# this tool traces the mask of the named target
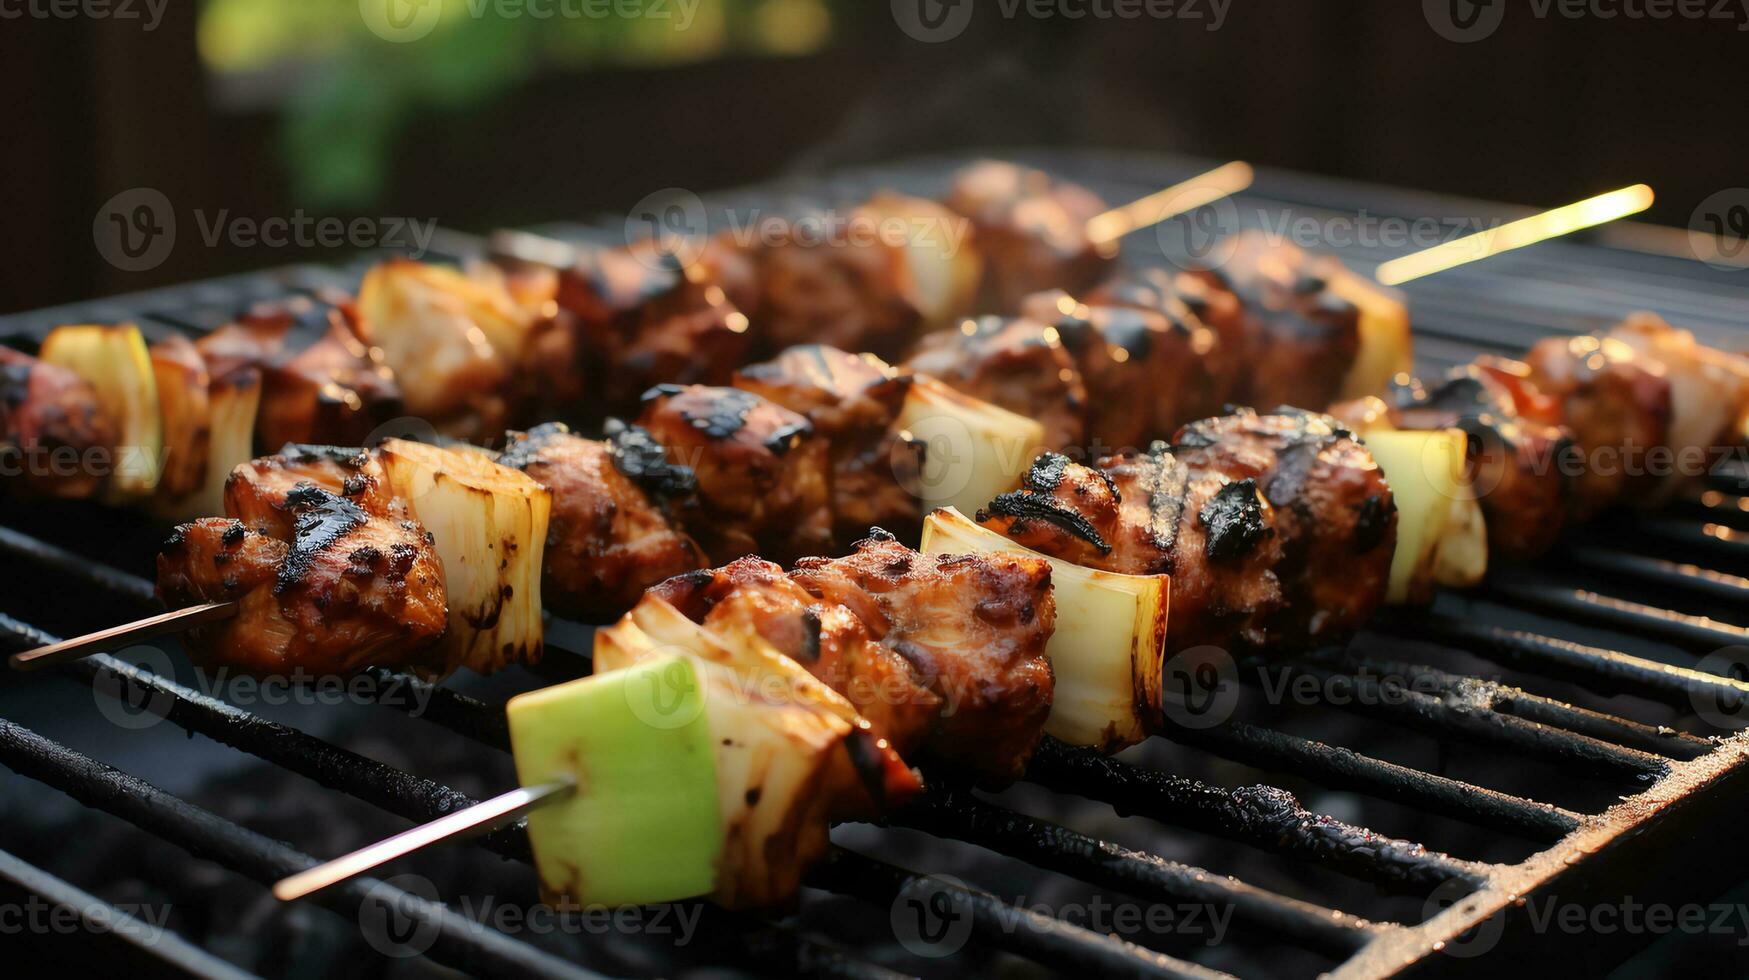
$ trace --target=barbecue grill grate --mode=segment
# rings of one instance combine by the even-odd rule
[[[939,894],[970,921],[972,951],[1012,953],[1062,972],[1208,977],[1286,964],[1352,976],[1448,972],[1479,951],[1505,962],[1571,965],[1574,954],[1617,959],[1650,937],[1539,934],[1523,911],[1526,898],[1556,893],[1571,900],[1706,898],[1737,879],[1743,850],[1730,826],[1749,793],[1744,737],[1706,737],[1671,727],[1709,700],[1749,697],[1749,684],[1701,656],[1749,641],[1749,630],[1728,618],[1749,596],[1749,474],[1739,467],[1717,473],[1709,490],[1662,513],[1576,531],[1553,556],[1531,568],[1497,570],[1478,591],[1441,595],[1430,614],[1385,616],[1350,646],[1275,665],[1242,665],[1243,705],[1232,723],[1179,731],[1115,760],[1046,740],[1022,786],[999,797],[944,786],[894,817],[890,829],[843,828],[833,860],[810,881],[814,888],[851,897],[881,921],[901,898]],[[1518,352],[1542,334],[1595,330],[1634,308],[1652,308],[1714,343],[1742,347],[1749,283],[1684,257],[1644,250],[1664,241],[1649,230],[1613,228],[1589,242],[1554,242],[1410,284],[1420,371],[1435,372],[1483,350]],[[408,820],[426,821],[474,802],[461,792],[232,705],[114,657],[96,656],[62,672],[147,708],[179,726]],[[154,541],[77,520],[78,507],[28,509],[0,504],[0,546],[20,583],[0,613],[0,636],[19,649],[55,640],[47,628],[84,629],[152,608],[151,583],[93,557],[121,553],[135,569]],[[314,860],[9,720],[0,720],[0,764],[242,875],[265,883]],[[1147,906],[1191,903],[1230,911],[1240,934],[1216,947],[1138,935],[1167,953],[870,855],[914,853],[917,836],[964,842]],[[357,281],[360,266],[298,267],[0,319],[0,336],[30,339],[57,323],[135,319],[155,330],[207,330],[252,301]],[[725,961],[835,976],[878,976],[930,967],[809,919],[810,892],[797,921],[704,910]],[[385,901],[432,934],[428,957],[474,973],[546,976],[594,974],[419,896],[358,880],[317,899],[346,917]],[[1266,172],[1234,210],[1247,225],[1297,214],[1328,222],[1353,215],[1512,218],[1503,207]],[[1371,815],[1479,830],[1490,854],[1517,847],[1516,857],[1460,858],[1338,818],[1274,785],[1228,787],[1171,773],[1220,765],[1271,774],[1337,805],[1354,796]],[[955,162],[940,159],[722,195],[714,201],[735,209],[855,200],[878,187],[937,193]],[[1253,883],[1107,839],[1099,832],[1142,819],[1159,834],[1237,843],[1266,862],[1312,868],[1313,886],[1294,888],[1294,872]],[[508,745],[499,705],[379,670],[366,690],[417,689],[423,722],[458,736],[458,752],[499,752]],[[1035,161],[1122,201],[1203,169],[1190,160],[1074,153]],[[195,946],[174,939],[122,949],[160,969],[214,976],[226,967]],[[59,901],[88,901],[70,885],[0,852],[0,881]],[[1324,704],[1269,711],[1265,693],[1308,681]],[[1406,732],[1426,733],[1440,748],[1438,765],[1420,765],[1391,745]],[[1383,916],[1349,914],[1354,881],[1398,901]],[[491,853],[526,860],[526,837],[517,827],[477,839]],[[554,648],[540,673],[561,678],[586,671],[585,657]],[[578,242],[616,240],[617,224],[539,229]],[[1341,253],[1363,271],[1403,250],[1352,245]],[[1160,241],[1144,233],[1125,244],[1134,262],[1160,261]],[[1419,914],[1429,896],[1450,898],[1452,908],[1428,918]],[[459,256],[482,243],[449,234],[446,247]],[[1384,677],[1413,682],[1411,691],[1387,689]]]

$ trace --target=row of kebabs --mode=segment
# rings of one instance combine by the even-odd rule
[[[40,362],[5,351],[9,443],[84,456],[121,447],[110,492],[124,498],[152,497],[175,513],[211,513],[244,434],[234,431],[253,412],[255,450],[269,452],[289,442],[353,445],[402,415],[424,420],[446,435],[485,443],[509,428],[556,417],[587,424],[635,413],[642,394],[657,383],[728,385],[737,367],[815,342],[903,361],[967,389],[999,391],[1046,423],[1048,445],[1081,445],[1090,433],[1113,446],[1136,446],[1229,403],[1326,406],[1334,397],[1381,393],[1392,373],[1408,368],[1407,317],[1400,303],[1335,263],[1251,235],[1220,270],[1115,277],[1111,248],[1094,245],[1084,225],[1099,203],[1089,192],[1007,164],[986,163],[959,174],[943,203],[885,193],[856,208],[795,219],[750,240],[728,231],[699,245],[652,241],[587,252],[559,269],[511,259],[462,271],[410,262],[388,262],[367,274],[356,298],[328,295],[263,306],[195,342],[174,335],[148,347],[132,328],[60,327],[42,345]],[[99,491],[89,467],[35,466],[13,484],[37,494],[79,498]],[[805,225],[895,220],[918,232],[902,240],[800,231]],[[1033,295],[1050,288],[1088,299],[1095,328],[1067,315],[1065,295]],[[1024,306],[1036,316],[1012,330],[999,321],[959,321],[968,313],[1016,313]],[[952,221],[966,226],[961,234],[938,236],[929,230]],[[1058,377],[1031,369],[1053,364]]]

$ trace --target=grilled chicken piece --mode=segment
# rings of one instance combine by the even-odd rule
[[[0,346],[0,461],[4,461],[8,488],[28,495],[80,500],[93,496],[103,484],[106,465],[114,463],[116,428],[100,408],[98,398],[91,385],[66,368]]]
[[[1270,642],[1294,649],[1342,641],[1370,617],[1385,596],[1395,544],[1396,508],[1389,485],[1368,450],[1332,417],[1296,409],[1280,408],[1263,416],[1249,409],[1187,425],[1174,436],[1173,453],[1191,469],[1218,472],[1233,480],[1253,479],[1274,509],[1282,557],[1276,569],[1284,604],[1269,623]]]
[[[1025,300],[1025,315],[1052,325],[1075,360],[1088,390],[1088,432],[1108,452],[1133,452],[1206,413],[1192,411],[1202,390],[1200,361],[1214,335],[1205,329],[1198,332],[1188,321],[1171,318],[1154,310],[1124,306],[1089,306],[1077,302],[1064,291],[1037,294]]]
[[[1490,553],[1517,561],[1543,554],[1552,544],[1566,522],[1570,475],[1580,462],[1569,431],[1548,421],[1553,405],[1529,384],[1522,363],[1483,357],[1476,362],[1453,370],[1441,385],[1427,390],[1418,380],[1394,384],[1388,416],[1394,427],[1415,430],[1458,428],[1467,434],[1465,479],[1476,492],[1486,520]],[[1344,417],[1351,408],[1336,406],[1332,413]]]
[[[905,438],[896,423],[911,385],[911,376],[898,372],[872,354],[853,354],[821,344],[788,348],[775,359],[739,370],[733,384],[807,418],[815,433],[828,442],[832,468],[831,493],[835,540],[846,545],[866,535],[872,527],[883,527],[910,541],[920,530],[920,503],[905,487],[915,486],[922,459],[922,445]]]
[[[1667,445],[1672,415],[1672,387],[1662,367],[1638,355],[1634,348],[1611,337],[1581,336],[1540,340],[1525,357],[1529,381],[1559,405],[1560,418],[1571,432],[1584,461],[1573,481],[1573,517],[1582,520],[1627,499],[1631,493],[1655,494],[1658,476],[1648,465],[1647,450]]]
[[[653,591],[697,621],[737,623],[756,632],[849,698],[897,746],[917,746],[943,764],[1001,783],[1018,776],[1040,738],[1051,701],[1053,678],[1044,650],[1056,620],[1048,565],[1042,560],[1014,555],[924,555],[881,533],[858,544],[855,553],[840,559],[804,558],[781,584],[777,567],[752,559],[722,569],[679,576]],[[743,586],[757,590],[757,597],[734,598]]]
[[[374,454],[358,448],[290,444],[275,455],[259,458],[237,466],[225,481],[225,514],[244,523],[251,530],[286,542],[293,539],[298,518],[290,498],[299,487],[314,487],[352,502],[365,512],[399,519],[408,516],[406,506],[392,495],[384,469]]]
[[[935,378],[961,392],[1037,421],[1045,428],[1045,445],[1062,449],[1086,445],[1089,392],[1073,355],[1066,348],[1059,330],[1038,319],[989,317],[963,321],[958,329],[935,332],[924,337],[903,367]]]
[[[723,387],[660,385],[646,393],[639,424],[667,451],[669,461],[696,473],[701,507],[681,517],[687,528],[714,559],[727,560],[756,553],[783,560],[829,551],[832,542],[831,469],[828,447],[806,418],[745,390]]]
[[[901,757],[910,757],[927,739],[943,702],[915,675],[908,661],[890,646],[876,642],[863,622],[848,608],[811,594],[784,572],[781,566],[756,557],[745,557],[720,568],[675,577],[651,590],[693,619],[722,634],[757,636],[850,700],[872,726],[874,735],[885,739]]]
[[[158,595],[170,609],[207,602],[233,600],[242,604],[237,616],[189,631],[184,640],[191,657],[204,666],[226,666],[259,675],[348,675],[366,666],[400,667],[421,665],[423,653],[445,632],[447,620],[443,570],[424,528],[410,519],[368,512],[359,503],[304,483],[286,494],[283,514],[293,522],[289,537],[254,529],[237,519],[207,518],[177,527],[158,557]]]
[[[1313,257],[1290,243],[1273,243],[1262,232],[1246,232],[1236,236],[1233,255],[1217,268],[1198,268],[1191,273],[1212,293],[1227,291],[1237,296],[1239,320],[1244,332],[1245,381],[1234,394],[1235,401],[1251,405],[1281,404],[1327,406],[1335,401],[1359,350],[1359,308],[1333,290]],[[1223,300],[1218,305],[1231,308],[1232,302]]]
[[[241,369],[259,369],[263,386],[256,424],[257,445],[274,449],[287,443],[361,445],[376,428],[404,412],[399,386],[380,354],[358,338],[358,312],[347,298],[330,294],[317,299],[302,297],[261,305],[203,337],[196,344],[212,378],[224,378]]]
[[[1189,336],[1188,368],[1175,371],[1178,388],[1164,396],[1168,399],[1156,420],[1166,422],[1157,432],[1166,433],[1190,421],[1219,414],[1241,388],[1246,371],[1243,311],[1237,296],[1229,291],[1211,289],[1205,280],[1184,272],[1150,269],[1126,273],[1105,282],[1084,297],[1088,307],[1125,307],[1156,312]]]
[[[852,217],[816,213],[762,229],[758,240],[742,248],[742,260],[751,267],[752,281],[730,286],[730,294],[751,296],[747,314],[757,326],[758,351],[767,355],[798,344],[819,343],[849,351],[866,351],[888,360],[902,354],[914,339],[923,317],[911,300],[905,256],[901,248],[876,236],[866,241],[851,225]],[[721,269],[737,261],[731,258],[715,258],[713,264]],[[731,246],[725,238],[715,240],[718,252]]]
[[[1022,490],[996,497],[977,517],[979,522],[1032,549],[1081,566],[1134,575],[1170,574],[1169,653],[1206,645],[1247,652],[1266,648],[1270,619],[1282,606],[1281,589],[1274,570],[1283,557],[1274,509],[1261,494],[1253,477],[1230,479],[1224,473],[1193,469],[1159,441],[1146,450],[1098,460],[1097,468],[1077,464],[1058,454],[1041,455],[1027,475]]]
[[[548,423],[525,433],[514,433],[499,463],[521,470],[552,491],[552,501],[542,578],[543,602],[553,611],[594,623],[608,623],[632,607],[645,590],[668,577],[707,565],[702,549],[673,521],[673,515],[695,505],[696,480],[690,470],[669,463],[661,446],[643,429],[610,421],[606,441],[579,438],[560,423]]]
[[[589,253],[559,277],[557,305],[577,320],[582,358],[574,364],[584,378],[591,408],[606,415],[628,414],[636,409],[640,395],[655,384],[724,384],[748,353],[748,318],[715,281],[708,268],[698,263],[687,265],[676,255],[646,244],[627,249],[605,249]]]
[[[1054,181],[1044,172],[997,161],[981,161],[958,172],[943,204],[972,221],[976,243],[985,260],[979,308],[989,312],[1015,313],[1026,296],[1057,287],[1076,295],[1091,288],[1109,273],[1116,250],[1097,247],[1088,236],[1087,223],[1107,207],[1094,193],[1077,185]]]
[[[1700,345],[1691,332],[1673,327],[1655,314],[1639,311],[1609,331],[1607,336],[1632,348],[1641,358],[1661,366],[1671,388],[1671,415],[1667,444],[1672,452],[1671,472],[1661,483],[1658,493],[1645,497],[1644,504],[1659,504],[1717,463],[1719,454],[1749,442],[1749,357]]]

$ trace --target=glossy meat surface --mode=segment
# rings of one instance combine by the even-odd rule
[[[1029,471],[1022,490],[1000,496],[978,515],[978,521],[1027,547],[1081,566],[1134,575],[1166,574],[1172,576],[1168,636],[1170,653],[1210,644],[1233,652],[1265,648],[1270,620],[1283,604],[1275,569],[1283,556],[1273,507],[1260,495],[1255,478],[1192,468],[1159,442],[1144,451],[1099,460],[1097,467],[1083,466],[1054,453],[1041,456]]]
[[[683,523],[713,559],[721,561],[756,553],[781,561],[828,552],[833,540],[830,449],[806,418],[750,392],[738,388],[664,385],[647,392],[639,423],[666,450],[669,461],[696,473],[700,508],[682,517]]]
[[[1672,390],[1663,367],[1638,355],[1634,348],[1614,338],[1581,336],[1540,340],[1525,356],[1531,382],[1559,404],[1560,417],[1572,434],[1583,462],[1572,484],[1574,516],[1582,520],[1623,501],[1638,490],[1651,494],[1659,477],[1648,464],[1648,449],[1667,445],[1672,415]]]
[[[375,428],[404,413],[400,388],[380,355],[357,337],[357,312],[345,297],[329,295],[319,299],[304,297],[259,306],[203,337],[196,344],[214,379],[241,369],[255,368],[261,371],[263,388],[256,428],[258,446],[274,450],[287,443],[361,445]]]
[[[588,406],[595,412],[612,415],[633,413],[643,392],[656,384],[726,384],[734,368],[749,355],[749,320],[701,264],[687,265],[675,254],[661,252],[651,243],[631,248],[598,250],[587,254],[560,276],[556,304],[576,320],[581,355],[574,368],[582,375]]]
[[[706,565],[702,549],[670,517],[674,513],[696,505],[692,472],[668,463],[661,447],[642,429],[611,423],[607,440],[590,440],[573,435],[562,424],[552,423],[513,436],[499,462],[525,472],[553,493],[542,577],[542,602],[556,613],[596,623],[608,622],[628,610],[647,588],[671,576]]]
[[[368,512],[354,502],[306,483],[289,492],[284,513],[293,522],[289,538],[254,529],[237,519],[207,518],[177,527],[158,557],[158,594],[170,609],[226,599],[242,603],[237,616],[190,631],[184,640],[192,658],[204,665],[274,676],[347,675],[371,665],[398,668],[422,664],[422,655],[446,629],[447,613],[442,566],[424,529],[412,520]]]
[[[1291,650],[1344,640],[1370,617],[1384,599],[1395,544],[1397,507],[1382,472],[1362,443],[1330,416],[1284,408],[1264,415],[1249,410],[1192,423],[1175,435],[1173,453],[1190,468],[1219,472],[1231,479],[1254,479],[1274,511],[1282,558],[1275,568],[1285,602],[1269,625],[1270,643]]]
[[[832,467],[831,502],[836,543],[844,547],[866,535],[872,527],[882,527],[910,540],[915,538],[921,518],[919,501],[905,488],[914,485],[921,463],[922,447],[904,439],[895,425],[910,387],[910,378],[872,355],[850,353],[820,344],[791,347],[769,361],[743,368],[735,375],[734,386],[754,393],[807,419],[817,435],[827,440]]]
[[[654,592],[698,621],[737,622],[755,631],[846,695],[898,746],[917,747],[939,763],[999,782],[1017,777],[1041,735],[1054,684],[1044,648],[1054,626],[1055,610],[1046,562],[1015,556],[950,556],[921,554],[878,534],[844,559],[803,559],[786,577],[772,564],[751,558],[718,570],[683,575],[658,586]],[[735,598],[742,589],[755,589],[757,597]]]
[[[1336,398],[1359,349],[1359,308],[1333,291],[1316,258],[1287,242],[1275,242],[1259,231],[1237,235],[1228,246],[1233,253],[1218,265],[1196,269],[1192,273],[1212,295],[1230,291],[1237,299],[1237,315],[1244,332],[1244,380],[1232,397],[1241,405],[1262,406],[1283,404],[1324,409]],[[1209,300],[1211,310],[1216,304],[1232,311],[1232,300]]]
[[[737,243],[752,272],[747,286],[734,291],[753,296],[747,312],[755,325],[757,351],[767,355],[798,344],[818,343],[848,351],[873,353],[883,358],[897,357],[910,346],[921,323],[921,314],[908,297],[905,258],[898,247],[877,237],[862,242],[847,216],[813,213],[797,219],[760,226],[754,233],[754,240]],[[719,248],[730,247],[721,238]]]
[[[27,495],[73,499],[87,499],[99,490],[115,450],[116,428],[103,413],[92,387],[72,371],[0,346],[0,462],[5,463],[5,480],[9,488]]]
[[[1092,287],[1109,272],[1115,250],[1097,247],[1088,236],[1087,223],[1106,209],[1106,204],[1085,187],[1054,181],[1044,172],[997,161],[981,161],[958,172],[943,204],[972,221],[977,248],[984,258],[985,268],[980,293],[980,311],[1014,314],[1026,296],[1048,289],[1064,289],[1075,295]]]
[[[1089,392],[1074,357],[1066,348],[1058,329],[1039,319],[990,317],[963,321],[958,328],[938,331],[924,337],[904,366],[914,372],[934,377],[960,392],[1040,422],[1045,430],[1045,445],[1062,449],[1086,445]]]

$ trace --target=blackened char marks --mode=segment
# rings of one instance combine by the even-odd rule
[[[684,497],[697,491],[697,476],[691,468],[670,461],[666,450],[647,429],[611,418],[606,424],[605,433],[615,468],[647,492],[660,499]]]
[[[312,485],[304,484],[293,489],[286,497],[287,507],[295,513],[294,534],[291,549],[278,574],[276,592],[284,592],[302,581],[312,562],[322,553],[369,520],[365,512],[354,503]]]
[[[1110,553],[1111,547],[1087,517],[1051,497],[1028,491],[1016,491],[1002,494],[992,500],[986,508],[978,512],[976,518],[981,524],[993,516],[1003,516],[1019,519],[1034,519],[1046,522],[1088,543],[1103,553]]]
[[[1206,529],[1205,554],[1211,560],[1231,561],[1249,554],[1270,532],[1254,480],[1248,478],[1226,484],[1208,499],[1198,514],[1198,521]]]

